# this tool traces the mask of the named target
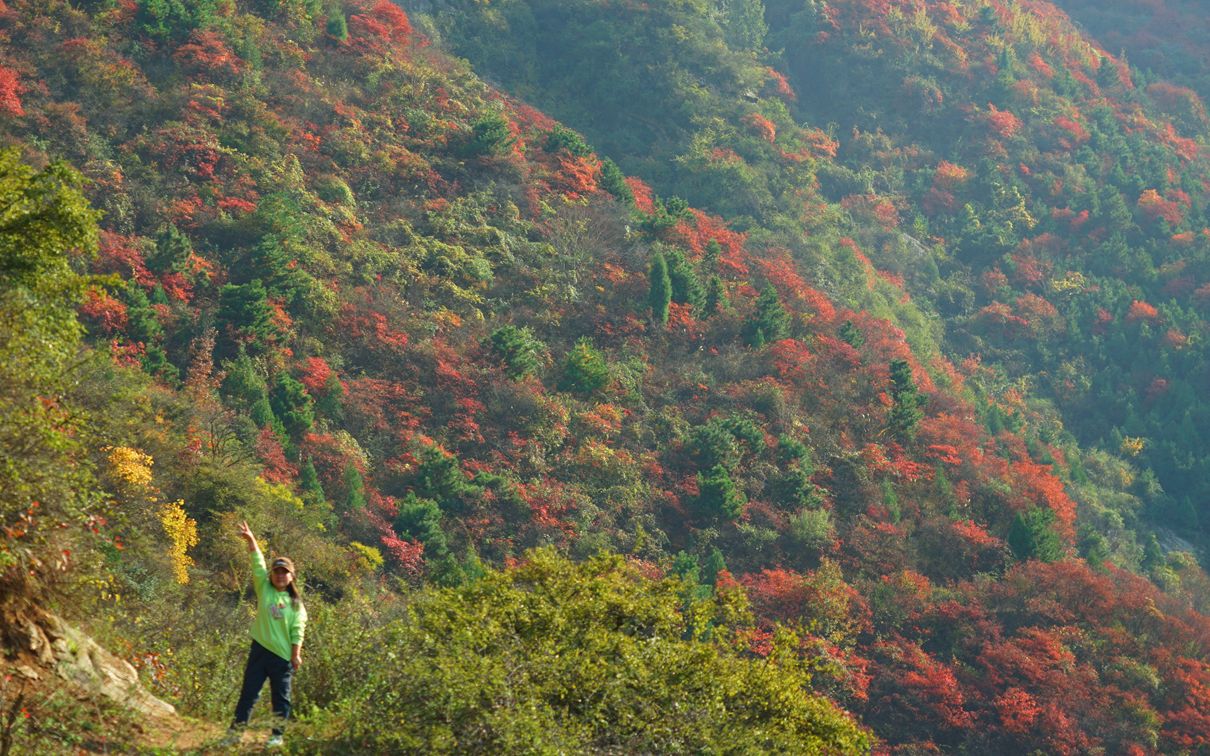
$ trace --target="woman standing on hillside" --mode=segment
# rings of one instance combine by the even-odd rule
[[[269,571],[255,538],[245,521],[239,525],[239,535],[246,540],[252,559],[253,582],[257,599],[257,614],[251,629],[252,644],[244,673],[242,689],[232,725],[225,742],[231,745],[239,740],[241,730],[248,722],[251,711],[267,678],[270,684],[273,713],[279,718],[275,723],[267,746],[281,746],[285,722],[290,714],[292,673],[301,666],[301,652],[307,616],[294,580],[295,569],[292,561],[284,556],[275,558]]]

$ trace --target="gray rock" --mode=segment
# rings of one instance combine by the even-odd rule
[[[56,670],[59,676],[88,690],[104,696],[121,705],[151,716],[176,713],[173,706],[153,695],[140,685],[137,672],[128,662],[113,655],[82,632],[56,619],[53,626],[47,629],[56,662]]]

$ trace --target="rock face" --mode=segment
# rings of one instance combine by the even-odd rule
[[[46,632],[57,673],[66,680],[110,699],[133,710],[152,716],[176,713],[174,707],[151,694],[139,684],[137,672],[129,663],[113,655],[83,633],[54,617]]]

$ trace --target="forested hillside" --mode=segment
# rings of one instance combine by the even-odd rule
[[[0,4],[0,385],[1,621],[10,655],[28,653],[48,610],[64,614],[137,665],[149,687],[191,715],[225,723],[234,700],[249,616],[240,521],[299,564],[313,621],[287,744],[304,751],[703,751],[1194,752],[1210,744],[1209,581],[1198,562],[1208,478],[1206,311],[1210,287],[1205,108],[1194,92],[1135,86],[1132,71],[1045,3],[882,3],[734,0],[436,2],[405,10],[390,2],[120,0],[32,2]],[[64,707],[45,699],[7,726],[38,748],[131,746],[63,728]]]

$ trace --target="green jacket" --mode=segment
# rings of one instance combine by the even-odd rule
[[[306,610],[300,600],[296,607],[289,592],[276,590],[271,583],[263,555],[258,549],[252,552],[252,565],[253,581],[257,599],[257,614],[251,629],[251,637],[266,649],[287,660],[292,658],[292,645],[302,645],[307,617]]]

